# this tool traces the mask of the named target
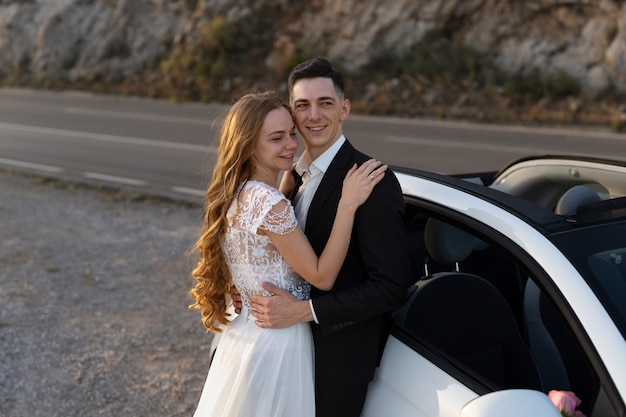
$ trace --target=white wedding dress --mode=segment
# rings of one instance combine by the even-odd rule
[[[268,295],[260,286],[261,281],[268,281],[289,291],[300,300],[309,299],[310,285],[296,274],[283,258],[267,236],[257,234],[258,228],[282,234],[293,231],[298,225],[290,202],[280,214],[273,207],[286,198],[278,190],[262,182],[250,181],[242,184],[238,196],[231,205],[227,214],[229,225],[226,235],[223,250],[233,281],[242,297],[243,306],[242,311],[223,331],[204,386],[194,417],[311,417],[315,416],[313,362],[313,346],[309,323],[302,323],[283,329],[263,329],[258,327],[250,313],[249,295],[261,294]]]

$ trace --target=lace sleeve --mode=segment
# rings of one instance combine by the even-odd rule
[[[284,235],[293,231],[298,225],[292,206],[284,199],[272,206],[272,207],[264,218],[260,228],[276,234]]]
[[[289,233],[294,230],[298,225],[292,205],[279,190],[263,183],[253,182],[247,185],[244,189],[243,198],[245,208],[244,212],[247,219],[244,223],[248,224],[252,232],[261,229],[277,234],[283,235]]]

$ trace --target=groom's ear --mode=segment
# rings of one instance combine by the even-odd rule
[[[341,106],[341,110],[340,119],[342,122],[347,119],[350,113],[351,109],[351,104],[349,99],[344,99]]]

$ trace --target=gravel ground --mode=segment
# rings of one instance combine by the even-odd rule
[[[203,330],[198,311],[186,309],[191,300],[186,293],[193,283],[188,273],[194,262],[187,254],[200,229],[200,209],[168,201],[146,198],[130,193],[47,180],[27,175],[0,171],[0,417],[73,416],[191,416],[199,398],[208,367],[211,336]]]

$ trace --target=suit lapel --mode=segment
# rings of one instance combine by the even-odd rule
[[[303,176],[299,174],[298,173],[294,168],[291,172],[291,173],[294,178],[295,182],[295,186],[291,193],[289,194],[288,198],[291,202],[294,199],[297,193],[303,182]]]
[[[350,167],[352,153],[354,149],[350,143],[346,140],[332,161],[324,175],[312,200],[308,211],[305,229],[305,234],[308,235],[314,226],[319,215],[328,216],[328,210],[322,212],[322,209],[328,199],[336,193],[340,196],[344,178]],[[334,201],[332,209],[334,214],[338,201]]]

